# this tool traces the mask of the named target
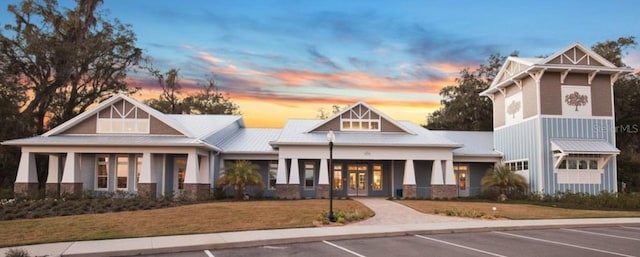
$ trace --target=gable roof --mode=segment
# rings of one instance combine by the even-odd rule
[[[338,113],[328,118],[312,127],[305,132],[309,132],[308,133],[316,131],[321,127],[329,123],[330,123],[336,119],[340,119],[343,114],[352,110],[359,106],[363,106],[379,116],[382,119],[395,126],[401,130],[409,134],[416,134],[412,131],[393,119],[382,112],[372,107],[366,103],[362,101],[358,101],[358,102],[344,109]]]
[[[545,71],[560,71],[565,72],[570,71],[585,72],[597,72],[611,75],[632,72],[634,69],[623,67],[617,67],[606,59],[580,43],[576,42],[553,54],[545,58],[538,58],[508,57],[493,81],[490,87],[479,94],[486,96],[494,93],[498,91],[502,88],[512,84],[514,80],[517,80],[527,76],[532,72]],[[567,59],[567,63],[554,63],[557,58]],[[576,56],[578,51],[585,55]],[[594,61],[592,65],[590,59]],[[587,64],[584,63],[586,59]]]
[[[183,135],[189,137],[195,137],[192,133],[175,120],[170,118],[165,114],[154,109],[136,100],[121,93],[118,94],[106,100],[99,104],[94,108],[88,111],[86,111],[67,121],[45,133],[41,136],[47,137],[59,134],[73,127],[88,118],[109,107],[120,100],[123,100],[141,109],[146,112],[151,116],[159,120],[179,132]]]

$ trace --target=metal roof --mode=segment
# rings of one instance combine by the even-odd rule
[[[416,146],[447,147],[454,148],[461,147],[462,145],[442,137],[435,133],[413,123],[406,121],[398,121],[401,125],[415,133],[413,134],[397,132],[357,131],[335,131],[336,138],[335,145],[368,145],[391,146]],[[277,141],[273,142],[274,145],[314,145],[327,143],[326,133],[320,132],[306,132],[311,128],[324,121],[322,120],[306,120],[290,119],[285,126],[280,136]]]
[[[277,140],[283,130],[279,129],[255,128],[243,128],[245,129],[240,129],[230,136],[224,139],[218,146],[226,153],[263,153],[276,154],[279,152],[270,145],[270,142]]]
[[[616,147],[604,140],[592,139],[551,139],[552,149],[560,151],[563,153],[572,154],[619,154],[620,152]]]
[[[8,145],[31,146],[202,146],[217,150],[217,147],[206,143],[201,140],[194,138],[190,138],[182,136],[160,136],[138,135],[58,135],[49,137],[41,136],[6,141],[1,144]]]
[[[241,116],[229,115],[198,115],[176,114],[165,114],[165,116],[174,122],[180,124],[184,129],[188,131],[190,135],[196,138],[203,139],[223,129],[233,123],[241,119]]]
[[[453,150],[454,156],[478,156],[501,157],[501,153],[494,150],[493,137],[493,132],[489,131],[431,131],[437,134],[452,141],[458,142],[463,144],[463,146]]]

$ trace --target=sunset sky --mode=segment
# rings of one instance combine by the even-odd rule
[[[238,104],[248,127],[282,127],[287,118],[315,118],[320,108],[329,111],[334,103],[343,106],[362,100],[398,120],[410,120],[418,124],[425,123],[426,115],[439,107],[439,91],[443,86],[453,84],[460,70],[466,67],[474,69],[492,53],[507,55],[517,49],[522,57],[548,55],[577,41],[589,46],[597,42],[628,36],[640,37],[640,20],[636,1],[375,1],[332,1],[328,0],[316,1],[180,1],[158,0],[117,1],[109,0],[102,7],[109,10],[108,17],[120,19],[124,24],[130,24],[138,39],[137,43],[153,61],[154,66],[164,71],[174,67],[180,70],[184,91],[189,92],[208,75],[213,74],[223,92],[227,92],[233,101]],[[130,73],[132,86],[143,87],[135,98],[158,97],[160,91],[146,73]],[[624,61],[634,68],[640,67],[640,48],[630,50]],[[0,17],[0,24],[10,22],[12,18],[6,11],[7,1],[3,1]],[[70,1],[60,1],[68,6]]]

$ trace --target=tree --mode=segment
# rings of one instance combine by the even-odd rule
[[[339,105],[334,104],[331,108],[331,113],[327,112],[326,112],[324,108],[319,108],[318,111],[317,118],[320,119],[326,119],[333,115],[335,115],[339,113],[344,109],[339,106]]]
[[[248,161],[242,160],[233,163],[227,166],[224,171],[222,175],[219,179],[217,183],[222,186],[227,187],[232,187],[235,191],[235,198],[239,200],[243,199],[246,191],[246,186],[258,186],[262,189],[264,186],[262,177],[258,171],[258,166]]]
[[[179,70],[175,69],[170,70],[164,74],[154,69],[150,69],[151,72],[161,86],[163,91],[159,98],[153,99],[148,99],[143,102],[148,105],[164,113],[173,114],[225,114],[227,115],[240,114],[239,106],[233,103],[228,96],[219,91],[218,84],[211,76],[207,78],[207,84],[201,85],[201,89],[198,93],[182,98],[180,97],[182,88],[179,82]]]
[[[21,89],[15,92],[17,101],[8,103],[8,107],[18,105],[19,116],[22,122],[8,125],[15,127],[11,138],[42,134],[47,130],[83,112],[90,106],[120,91],[131,92],[124,81],[128,70],[142,60],[142,51],[135,46],[135,36],[128,25],[123,25],[117,20],[108,20],[97,8],[102,4],[102,0],[77,0],[74,9],[62,9],[56,0],[25,0],[17,5],[8,5],[8,10],[14,17],[15,24],[5,24],[0,31],[0,57],[3,73],[0,77],[0,83],[5,91],[10,87],[17,87]],[[47,173],[43,160],[38,156],[38,175],[42,186]],[[18,158],[3,156],[1,158],[9,158],[5,167],[18,164]],[[15,176],[16,168],[9,171]],[[14,134],[18,131],[25,132],[21,134]]]
[[[492,189],[498,189],[500,196],[502,200],[506,199],[507,192],[511,189],[524,190],[528,190],[528,185],[525,178],[521,175],[517,174],[509,168],[505,166],[495,166],[495,167],[488,169],[484,177],[481,179],[481,183],[483,190]]]
[[[500,69],[506,57],[497,54],[493,54],[488,57],[487,65],[483,64],[474,71],[470,71],[467,67],[460,72],[460,77],[456,79],[456,85],[450,85],[441,89],[440,94],[443,99],[441,101],[441,108],[428,115],[425,127],[429,129],[464,130],[471,130],[490,131],[493,127],[493,109],[491,100],[486,97],[480,96],[480,93],[488,88]],[[517,52],[513,52],[512,55],[517,55]]]

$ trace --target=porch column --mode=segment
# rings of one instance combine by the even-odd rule
[[[137,187],[139,195],[151,197],[156,197],[157,193],[157,180],[156,175],[154,171],[155,169],[151,166],[153,165],[152,158],[153,155],[149,152],[143,152],[142,161],[142,165],[140,173],[140,176]]]
[[[60,192],[60,176],[59,178],[60,172],[59,168],[60,160],[59,155],[55,154],[50,154],[49,157],[48,171],[48,175],[46,183],[46,191],[47,195],[58,196]]]
[[[38,185],[37,170],[35,160],[35,154],[27,151],[22,151],[15,183],[14,186],[14,192],[17,194],[27,194],[31,197],[37,196],[38,192]]]
[[[288,184],[286,174],[287,169],[285,159],[279,159],[276,186],[276,197],[286,199],[295,199],[300,198],[300,192],[299,183],[300,185],[299,168],[298,159],[291,159],[291,164],[289,177]]]
[[[287,184],[286,164],[286,162],[284,158],[279,158],[278,162],[276,180],[276,184],[278,185]]]
[[[209,197],[209,185],[201,180],[205,178],[200,177],[200,158],[196,151],[193,151],[188,153],[185,175],[184,186],[184,191],[187,197],[198,199],[204,199]]]
[[[455,177],[453,174],[453,166],[451,160],[441,161],[443,160],[434,160],[433,162],[431,178],[431,199],[438,199],[442,198],[447,199],[456,197],[456,192]],[[443,171],[443,161],[444,163],[444,169]]]
[[[330,191],[329,182],[329,173],[328,164],[327,166],[328,160],[326,159],[320,159],[320,165],[318,183],[316,191],[316,198],[328,198],[329,196],[329,189]]]
[[[80,154],[73,152],[68,152],[66,156],[60,188],[61,193],[72,194],[81,194],[83,189],[83,184],[81,180],[79,163],[80,159]]]
[[[291,167],[289,179],[289,184],[294,184],[298,185],[300,184],[300,180],[299,167],[298,159],[292,159],[291,162]]]
[[[417,188],[415,174],[414,161],[411,159],[409,159],[405,161],[405,167],[403,179],[403,197],[406,198],[413,198],[417,196]]]

